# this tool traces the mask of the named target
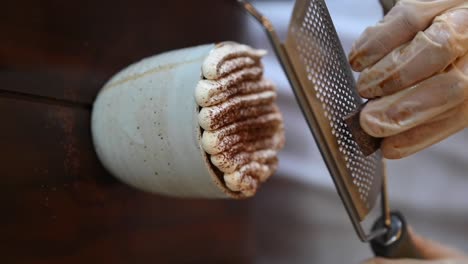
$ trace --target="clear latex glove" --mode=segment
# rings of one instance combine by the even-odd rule
[[[362,111],[360,117],[360,122],[363,129],[369,134],[376,137],[384,137],[381,150],[386,158],[395,159],[407,156],[438,142],[468,126],[468,53],[444,71],[409,88],[394,94],[370,101]]]
[[[379,24],[366,30],[362,37],[355,44],[350,56],[350,62],[355,70],[363,70],[358,83],[358,90],[364,98],[382,98],[371,101],[361,112],[361,125],[366,132],[376,137],[384,137],[382,146],[383,154],[386,158],[402,158],[429,146],[468,126],[468,3],[464,0],[401,0]]]
[[[396,4],[397,0],[379,0],[384,12],[384,14],[388,13],[389,9],[390,11],[392,7]]]
[[[367,261],[363,264],[468,264],[468,258],[462,253],[456,250],[439,244],[435,242],[424,238],[418,235],[411,231],[411,236],[415,245],[416,249],[420,252],[422,256],[425,260],[402,259],[390,260],[392,259],[375,258]]]
[[[358,81],[358,90],[362,97],[373,98],[391,94],[408,87],[441,71],[460,57],[468,52],[468,3],[464,0],[401,0],[377,26],[367,29],[355,44],[350,55],[350,62],[353,68],[358,71],[364,70]]]

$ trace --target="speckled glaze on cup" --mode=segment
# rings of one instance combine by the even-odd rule
[[[201,146],[201,132],[197,117],[199,108],[194,98],[195,87],[202,76],[201,68],[203,62],[215,45],[210,44],[201,46],[173,51],[147,58],[130,66],[113,76],[101,90],[93,106],[92,119],[92,135],[97,155],[106,168],[115,176],[124,182],[142,190],[176,197],[237,198],[242,198],[242,194],[229,191],[214,170],[205,152]]]

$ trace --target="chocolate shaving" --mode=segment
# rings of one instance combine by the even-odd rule
[[[366,133],[362,128],[360,124],[360,114],[362,109],[364,108],[365,104],[363,104],[355,111],[344,117],[343,119],[352,135],[353,139],[355,140],[359,147],[362,153],[366,156],[370,155],[377,151],[380,147],[382,139],[373,137]]]

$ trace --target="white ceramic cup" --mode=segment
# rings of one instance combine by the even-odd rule
[[[151,192],[172,196],[183,197],[231,198],[242,198],[242,194],[230,191],[223,183],[222,174],[218,175],[201,146],[201,131],[197,117],[199,109],[194,97],[196,85],[202,77],[201,67],[203,62],[215,45],[209,44],[165,53],[144,59],[130,66],[113,76],[101,90],[93,106],[92,119],[92,135],[97,155],[106,168],[117,178],[137,188]]]

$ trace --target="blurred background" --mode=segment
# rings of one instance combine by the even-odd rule
[[[170,1],[90,1],[20,0],[4,3],[0,21],[0,114],[3,121],[0,133],[0,173],[0,252],[5,263],[345,263],[357,263],[372,256],[368,246],[360,242],[352,227],[282,71],[260,26],[231,0]],[[279,104],[285,118],[287,145],[281,154],[279,171],[251,200],[239,201],[180,200],[144,193],[121,184],[104,170],[95,156],[90,137],[89,124],[91,105],[97,92],[112,75],[125,66],[142,58],[169,50],[227,40],[234,40],[270,50],[264,61],[267,77],[277,84],[279,92]],[[415,231],[439,241],[468,251],[468,153],[464,147],[468,141],[468,131],[463,131],[449,140],[404,160],[388,162],[391,207],[402,210]],[[383,16],[377,0],[326,0],[346,52],[350,50],[352,43],[366,27],[377,23]],[[252,1],[273,23],[284,40],[294,1]]]

